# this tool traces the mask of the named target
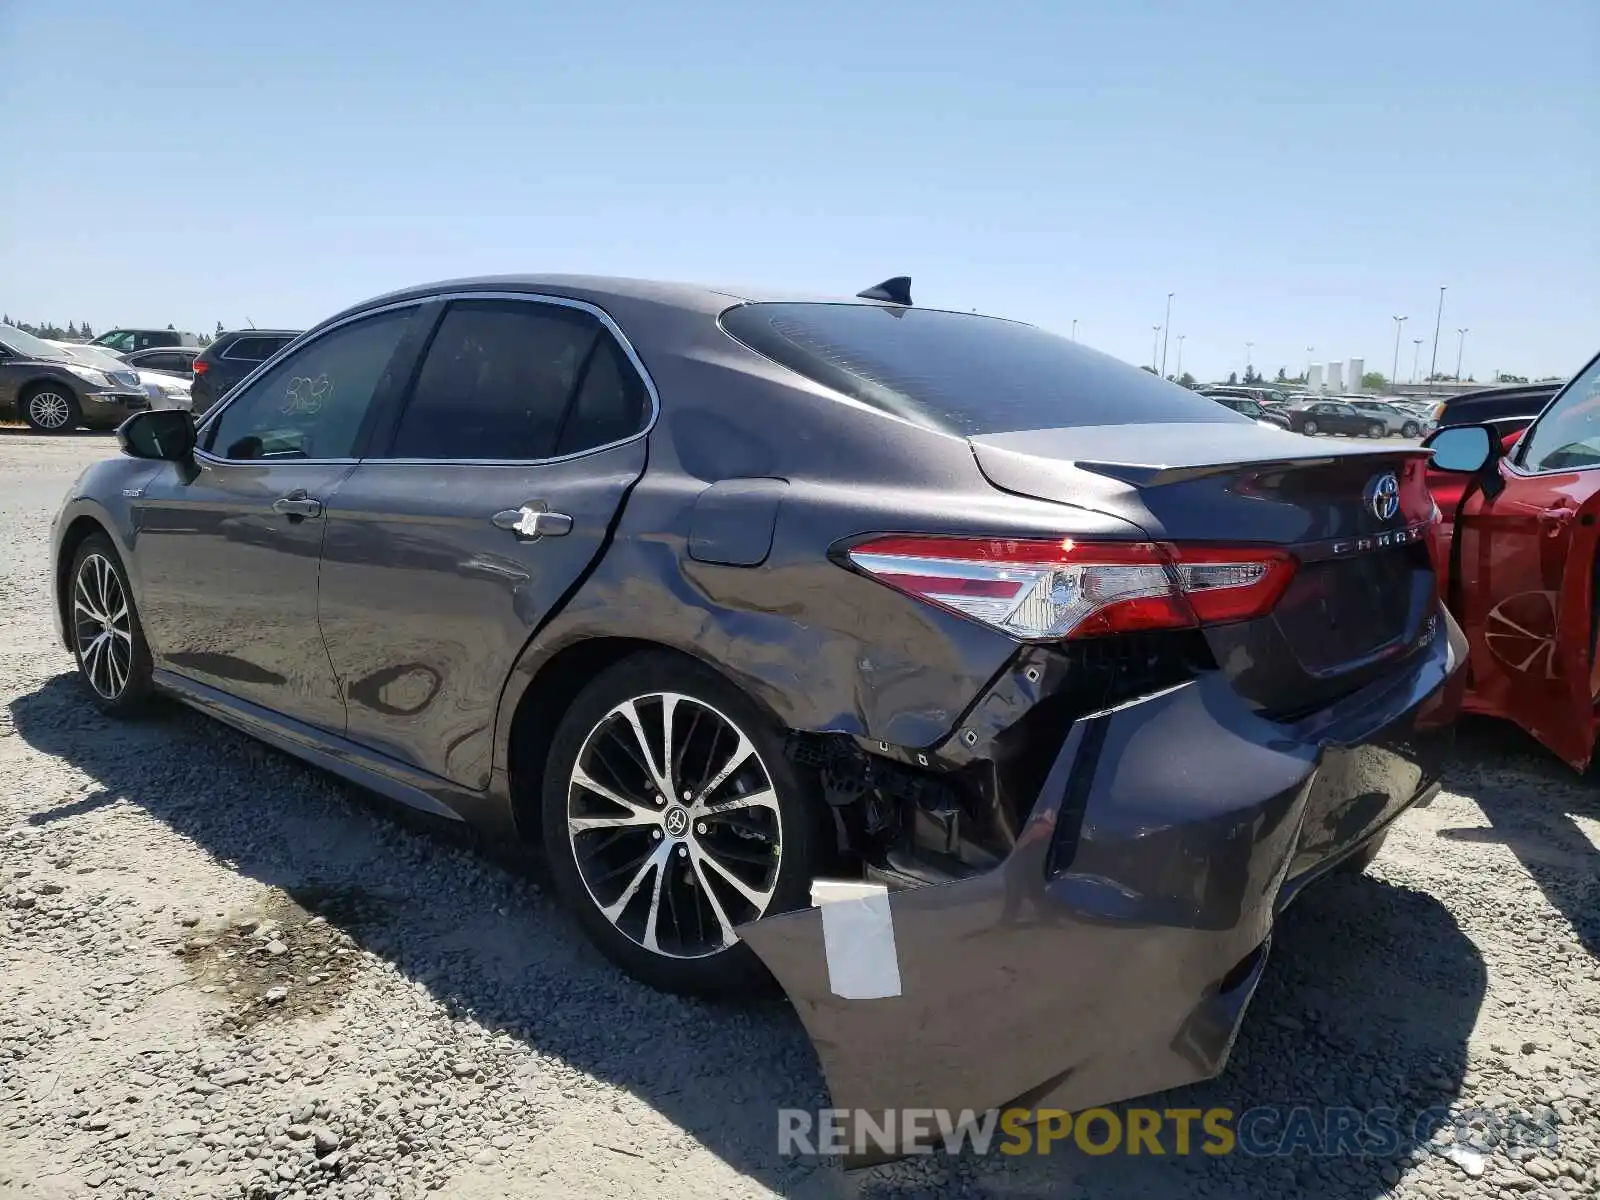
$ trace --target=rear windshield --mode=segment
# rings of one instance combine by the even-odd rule
[[[723,313],[723,328],[746,345],[811,380],[921,425],[966,437],[1046,428],[1156,422],[1237,422],[1245,418],[1180,386],[1159,380],[1151,373],[1035,327],[994,318],[935,310],[893,308],[843,303],[753,303]]]

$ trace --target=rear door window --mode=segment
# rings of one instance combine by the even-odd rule
[[[510,300],[454,301],[439,324],[401,417],[389,456],[401,459],[534,461],[554,457],[568,403],[582,368],[602,331],[599,321],[582,310],[546,303]],[[624,400],[605,392],[597,378],[597,392],[585,416],[574,423],[569,443],[600,435],[622,418]]]
[[[234,360],[240,360],[259,363],[270,357],[279,344],[275,339],[256,337],[241,337],[225,348],[222,357]]]
[[[754,303],[731,309],[721,316],[724,329],[743,344],[805,377],[873,407],[929,428],[966,436],[1058,427],[1155,422],[1238,422],[1240,416],[1176,384],[1036,327],[995,318],[926,309],[907,309],[843,303]]]

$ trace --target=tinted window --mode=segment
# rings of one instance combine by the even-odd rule
[[[1521,440],[1518,461],[1527,470],[1544,471],[1570,470],[1600,466],[1600,358],[1596,358],[1558,397]]]
[[[114,350],[124,352],[133,350],[135,345],[135,335],[130,331],[114,331],[95,339],[91,344],[102,345]]]
[[[213,453],[232,459],[279,458],[343,458],[355,456],[364,417],[375,394],[387,379],[391,359],[416,310],[406,309],[380,314],[340,328],[322,336],[273,367],[229,403],[209,429],[203,444]]]
[[[398,427],[391,455],[398,458],[535,460],[553,456],[563,416],[579,372],[601,326],[583,311],[554,305],[515,301],[464,301],[453,304],[440,323]]]
[[[643,381],[621,348],[609,334],[601,334],[558,440],[556,454],[572,454],[622,440],[639,431],[647,419],[649,404]]]
[[[1039,428],[1150,422],[1234,422],[1237,415],[1181,387],[1071,341],[1023,324],[966,314],[850,304],[766,303],[741,306],[722,315],[725,329],[745,344],[800,374],[872,406],[931,428],[963,435],[1010,432]]]
[[[273,354],[283,344],[281,340],[261,337],[241,337],[226,347],[223,352],[223,357],[231,359],[239,359],[255,362],[262,362]]]

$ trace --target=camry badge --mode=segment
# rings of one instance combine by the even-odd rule
[[[1389,472],[1374,477],[1367,485],[1364,499],[1369,509],[1379,521],[1386,521],[1393,518],[1399,510],[1399,483],[1395,473]]]

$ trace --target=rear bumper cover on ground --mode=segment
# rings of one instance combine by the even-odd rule
[[[1087,1108],[1208,1078],[1223,1070],[1266,959],[1275,914],[1308,882],[1376,836],[1404,809],[1436,791],[1460,690],[1466,642],[1442,610],[1434,639],[1402,671],[1293,727],[1257,718],[1218,674],[1075,723],[1013,853],[995,871],[956,882],[887,894],[891,948],[867,918],[857,952],[894,955],[898,991],[878,998],[848,999],[835,993],[834,981],[848,973],[849,938],[827,937],[819,908],[764,918],[738,931],[784,987],[814,1043],[836,1107],[880,1116],[889,1109]]]

